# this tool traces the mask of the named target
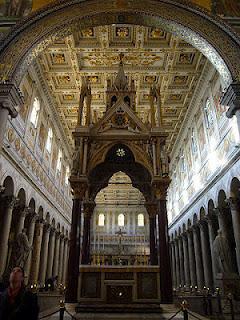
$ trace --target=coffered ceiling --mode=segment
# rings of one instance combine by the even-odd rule
[[[95,201],[97,205],[105,205],[103,206],[110,205],[143,205],[145,202],[143,195],[140,191],[132,186],[131,180],[125,173],[121,172],[116,172],[111,178],[107,187],[103,189],[98,193]]]
[[[92,108],[95,121],[102,117],[105,110],[105,93],[108,79],[114,79],[117,73],[120,53],[124,53],[123,61],[125,72],[129,80],[134,79],[137,93],[137,99],[136,103],[138,115],[145,123],[149,117],[149,102],[148,97],[150,86],[154,83],[160,86],[162,101],[162,119],[163,129],[169,133],[168,142],[168,150],[171,151],[186,112],[190,105],[192,96],[197,88],[197,84],[207,59],[202,54],[190,45],[179,38],[160,29],[140,26],[126,25],[111,25],[81,30],[64,39],[60,38],[53,39],[53,44],[43,51],[37,59],[37,64],[43,77],[43,81],[47,84],[52,95],[63,127],[71,145],[73,145],[72,132],[76,126],[79,97],[79,90],[81,86],[81,76],[87,76],[91,84],[92,90]]]

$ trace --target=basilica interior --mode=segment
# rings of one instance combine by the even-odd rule
[[[58,300],[64,300],[69,314],[74,314],[75,319],[92,317],[99,312],[126,312],[151,315],[160,319],[169,319],[178,309],[183,299],[193,313],[191,319],[234,319],[240,312],[240,74],[240,4],[233,0],[151,1],[145,0],[137,2],[124,0],[108,1],[35,1],[4,1],[0,3],[0,256],[0,283],[7,282],[12,267],[19,265],[25,270],[25,286],[38,294],[41,312],[58,306]],[[54,288],[50,288],[49,280],[54,281]]]

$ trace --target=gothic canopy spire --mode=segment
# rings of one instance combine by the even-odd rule
[[[114,82],[114,86],[119,90],[125,90],[127,86],[127,78],[124,72],[123,63],[122,59],[124,55],[124,54],[121,53],[119,57],[120,59],[119,68],[118,73]]]

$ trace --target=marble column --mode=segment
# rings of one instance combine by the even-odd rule
[[[59,283],[62,283],[62,275],[63,271],[64,255],[63,257],[64,253],[64,236],[65,235],[61,234],[60,239],[60,245],[59,266],[58,275]]]
[[[155,203],[146,203],[145,207],[146,207],[149,217],[149,226],[150,244],[150,264],[153,265],[157,265],[158,263],[156,247],[156,217],[157,207]]]
[[[53,277],[53,263],[55,247],[55,228],[52,227],[50,230],[49,245],[48,254],[47,265],[46,278],[48,279]]]
[[[171,243],[171,254],[172,270],[173,286],[175,289],[177,286],[176,271],[176,267],[175,252],[175,245],[173,240]]]
[[[232,220],[234,235],[236,246],[236,254],[237,260],[238,270],[239,276],[240,274],[240,208],[239,203],[237,200],[237,199],[230,197],[228,201],[229,203],[231,212]]]
[[[6,128],[8,117],[11,116],[11,118],[16,118],[18,113],[16,107],[20,107],[24,104],[24,100],[22,94],[21,94],[19,89],[13,84],[8,83],[4,84],[2,84],[4,83],[0,84],[0,147],[1,149],[3,143],[4,135],[6,132]],[[3,266],[2,263],[1,266]]]
[[[4,212],[3,217],[1,222],[4,227],[0,236],[0,275],[2,275],[5,270],[7,260],[8,250],[8,243],[11,225],[12,219],[12,213],[14,206],[16,203],[16,198],[13,196],[4,196],[3,202],[4,204]]]
[[[190,274],[189,261],[188,244],[188,239],[186,234],[183,234],[182,237],[183,245],[184,263],[184,270],[185,282],[186,288],[189,288],[190,286]]]
[[[184,274],[184,264],[183,249],[183,245],[181,236],[179,236],[178,241],[179,260],[180,270],[180,283],[182,287],[183,287],[185,283]]]
[[[67,271],[68,269],[66,297],[65,298],[66,302],[77,302],[78,285],[78,281],[77,281],[79,273],[80,253],[81,228],[82,214],[82,201],[85,194],[87,187],[86,183],[78,188],[74,188],[74,195],[72,211],[72,216],[70,236],[69,243],[69,255],[68,264]]]
[[[39,282],[41,286],[45,284],[46,278],[47,265],[48,255],[49,236],[50,234],[50,226],[49,224],[45,224],[43,230],[42,245],[41,249],[40,262],[39,281]]]
[[[65,286],[66,284],[66,277],[67,273],[68,255],[68,238],[65,238],[64,243],[64,262],[63,275],[63,279],[62,281]]]
[[[196,265],[197,284],[198,288],[198,289],[202,289],[204,285],[203,267],[202,264],[201,253],[201,249],[200,240],[198,234],[197,226],[194,226],[193,229],[193,233],[194,249]]]
[[[211,258],[209,242],[208,241],[207,232],[208,230],[206,224],[203,222],[201,222],[200,225],[200,236],[202,252],[203,269],[205,285],[206,287],[211,288],[213,287],[212,270]]]
[[[187,232],[188,246],[189,260],[190,274],[191,284],[194,288],[197,284],[196,271],[196,265],[194,253],[193,235],[191,230],[188,230]]]
[[[161,301],[163,303],[171,303],[173,299],[172,284],[171,272],[168,271],[171,269],[170,260],[169,249],[168,226],[167,216],[166,199],[166,189],[168,185],[167,181],[166,185],[162,184],[160,189],[161,193],[159,194],[158,205],[158,223],[159,233],[158,231],[159,237],[159,259],[161,271],[160,274],[160,279]]]
[[[95,208],[95,203],[92,201],[88,201],[84,202],[84,217],[83,234],[82,253],[81,265],[82,264],[89,264],[90,262],[90,226],[91,218],[93,214],[94,206]]]
[[[36,283],[38,282],[39,271],[40,261],[40,255],[42,242],[43,228],[43,222],[40,220],[36,222],[34,238],[33,245],[32,264],[31,268],[30,279],[31,283],[37,284]]]
[[[84,145],[83,160],[83,171],[82,169],[83,174],[86,174],[87,163],[88,147],[88,139],[84,139]]]
[[[58,276],[59,264],[60,248],[60,232],[58,232],[60,231],[56,232],[55,237],[55,250],[54,254],[53,271],[53,277],[54,277]],[[59,282],[59,278],[57,282],[58,284]]]
[[[30,245],[33,246],[33,244],[35,229],[36,221],[38,217],[36,213],[32,212],[31,214],[30,221],[28,229],[28,240]],[[32,261],[33,252],[33,248],[29,254],[26,263],[24,270],[25,269],[25,282],[27,285],[30,279],[30,273]]]
[[[176,265],[176,286],[178,289],[181,283],[180,278],[180,265],[179,256],[178,243],[178,239],[175,239],[174,242],[175,257]]]
[[[212,217],[209,214],[207,217],[207,222],[209,238],[210,247],[211,259],[212,264],[213,280],[213,286],[216,287],[216,275],[217,275],[215,259],[213,249],[213,243],[216,236],[214,230]]]

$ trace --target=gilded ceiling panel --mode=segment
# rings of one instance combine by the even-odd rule
[[[71,135],[76,125],[79,99],[79,91],[81,87],[81,77],[85,75],[91,84],[93,117],[95,122],[101,118],[105,111],[106,100],[105,95],[108,81],[113,82],[117,74],[119,61],[119,54],[124,53],[123,62],[128,81],[134,80],[136,91],[136,110],[138,115],[144,122],[148,121],[150,116],[149,95],[150,86],[155,85],[160,86],[162,103],[162,120],[163,128],[169,133],[168,144],[170,151],[183,118],[191,100],[194,91],[198,89],[197,84],[207,60],[201,53],[181,39],[157,28],[150,28],[141,26],[125,25],[111,25],[79,30],[72,35],[64,39],[58,39],[40,54],[36,61],[42,72],[43,80],[49,87],[51,93],[55,100],[57,108],[70,143],[73,143]]]

